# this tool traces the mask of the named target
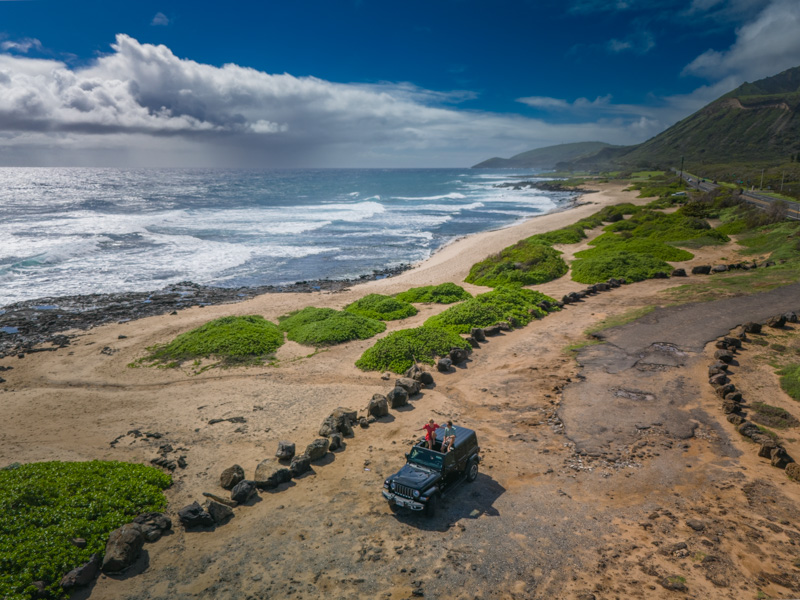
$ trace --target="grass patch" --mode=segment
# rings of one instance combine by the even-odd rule
[[[800,364],[792,364],[784,367],[779,371],[781,388],[791,397],[796,401],[800,401]]]
[[[750,403],[750,407],[754,411],[750,418],[755,422],[767,426],[782,429],[799,426],[800,422],[790,413],[782,408],[770,405],[762,402],[755,401]]]
[[[575,253],[576,258],[587,258],[600,255],[609,250],[621,251],[648,255],[664,261],[678,262],[692,259],[694,255],[687,251],[662,242],[648,239],[628,238],[614,233],[604,233],[589,243],[595,247]]]
[[[655,310],[656,306],[647,306],[635,309],[626,312],[620,315],[610,316],[600,321],[583,332],[590,337],[599,332],[613,327],[617,327],[634,321],[646,315]]]
[[[764,255],[769,254],[770,259],[776,260],[800,258],[800,222],[791,222],[786,221],[760,227],[748,234],[743,235],[739,240],[739,244],[746,248],[740,252],[745,255]]]
[[[468,333],[472,327],[485,327],[503,321],[515,320],[521,325],[525,325],[535,318],[545,316],[545,312],[536,305],[545,300],[555,305],[555,299],[536,291],[520,288],[500,288],[493,291],[476,296],[427,319],[424,325],[449,329],[457,333]]]
[[[222,317],[176,337],[173,341],[165,345],[154,346],[147,349],[152,353],[133,364],[156,364],[166,367],[179,367],[184,361],[202,358],[215,358],[224,366],[260,363],[273,354],[284,342],[283,334],[276,325],[257,315]]]
[[[470,344],[452,330],[425,325],[417,328],[401,330],[393,333],[377,341],[375,345],[365,351],[355,364],[359,369],[367,371],[390,371],[396,373],[402,373],[417,362],[433,365],[436,358],[447,355],[453,347],[470,348]]]
[[[715,275],[702,282],[679,286],[665,291],[666,296],[671,304],[678,304],[716,300],[725,297],[755,294],[795,283],[800,279],[800,259],[767,268],[759,268],[754,270],[723,273]]]
[[[370,294],[346,306],[344,310],[350,313],[369,318],[385,321],[403,319],[417,314],[417,309],[407,302],[404,302],[393,297],[377,294]]]
[[[398,301],[409,303],[428,303],[449,304],[468,299],[473,296],[461,287],[453,283],[448,282],[435,286],[428,286],[412,288],[395,296]]]
[[[597,345],[604,343],[600,340],[593,338],[594,339],[589,339],[579,342],[574,343],[564,347],[561,351],[565,354],[572,355],[573,357],[577,355],[579,351],[586,347]]]
[[[672,267],[663,260],[644,254],[613,250],[599,253],[594,256],[576,259],[572,265],[572,280],[582,283],[591,284],[605,281],[612,277],[619,278],[624,278],[629,282],[641,281],[652,277],[659,272],[669,273]]]
[[[381,321],[342,311],[309,307],[278,318],[280,330],[287,332],[287,338],[303,345],[318,347],[335,345],[358,339],[367,339],[386,330],[386,325]]]
[[[161,510],[167,503],[162,491],[171,485],[171,477],[159,470],[145,465],[103,461],[85,462],[47,462],[26,464],[0,470],[0,510],[4,516],[0,523],[0,597],[9,600],[26,600],[36,597],[35,590],[31,585],[34,581],[45,581],[48,597],[66,598],[59,584],[62,575],[88,561],[94,552],[103,556],[109,533],[143,512]],[[70,543],[72,537],[86,538],[86,547],[81,549]]]
[[[465,281],[472,284],[493,287],[510,284],[529,285],[545,283],[558,278],[567,273],[568,267],[560,252],[539,240],[532,241],[528,238],[504,249],[499,253],[488,257],[482,261],[473,265]]]

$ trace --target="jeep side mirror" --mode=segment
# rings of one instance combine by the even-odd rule
[[[407,459],[411,458],[410,457],[410,453],[405,453],[406,460]]]

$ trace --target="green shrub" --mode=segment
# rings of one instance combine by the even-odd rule
[[[712,206],[705,202],[692,200],[687,203],[676,212],[684,216],[698,218],[708,218],[712,213]]]
[[[417,309],[407,302],[403,302],[395,298],[378,294],[370,294],[348,305],[344,309],[345,311],[365,317],[380,320],[394,320],[406,318],[417,314]]]
[[[770,258],[774,260],[800,258],[800,222],[784,222],[763,226],[756,229],[751,233],[742,236],[738,243],[746,248],[743,254],[770,254]]]
[[[410,289],[395,296],[396,299],[408,303],[430,303],[449,304],[470,298],[472,297],[470,293],[454,283],[447,282],[436,286],[427,286]]]
[[[417,361],[428,364],[434,364],[436,357],[446,356],[453,347],[470,348],[469,343],[451,330],[434,327],[425,325],[414,329],[406,329],[395,332],[377,341],[375,345],[365,351],[355,364],[360,369],[367,371],[390,371],[401,374]]]
[[[102,558],[109,533],[141,513],[161,510],[167,503],[162,491],[171,485],[171,477],[157,469],[143,465],[117,462],[93,461],[89,462],[49,462],[18,465],[0,470],[0,512],[5,516],[0,522],[0,598],[7,600],[27,600],[36,597],[35,590],[31,585],[34,581],[44,581],[48,596],[56,598],[67,597],[58,583],[64,574],[88,561],[93,553],[98,553]],[[84,538],[87,543],[85,549],[70,544],[70,538]]]
[[[287,338],[303,345],[318,347],[335,345],[358,339],[367,339],[384,331],[386,327],[384,322],[346,312],[312,307],[308,307],[301,310],[279,318],[280,328],[287,332]]]
[[[671,271],[671,266],[663,260],[644,254],[611,250],[595,256],[575,260],[572,265],[572,280],[583,283],[592,284],[605,281],[612,277],[619,278],[623,277],[629,282],[635,282],[653,277],[658,272],[667,272]]]
[[[628,238],[615,234],[603,234],[592,241],[595,247],[576,253],[576,258],[587,258],[600,255],[610,250],[628,252],[640,254],[645,254],[664,261],[682,261],[689,260],[695,256],[687,251],[666,244],[662,242],[649,239]]]
[[[735,220],[724,223],[716,228],[716,231],[727,236],[741,234],[749,229],[747,222],[743,219],[737,219]]]
[[[779,371],[781,388],[791,397],[795,400],[800,401],[800,364],[794,364],[784,367]]]
[[[222,364],[241,364],[258,362],[273,354],[284,342],[284,336],[276,325],[257,315],[231,316],[219,318],[191,331],[181,334],[168,344],[149,348],[152,353],[140,361],[147,363],[156,363],[168,366],[177,366],[185,361],[202,358],[218,358]]]
[[[514,319],[524,326],[535,318],[547,314],[535,305],[545,300],[555,304],[554,299],[539,292],[521,288],[500,288],[493,291],[482,294],[435,315],[426,320],[425,325],[449,329],[458,333],[468,333],[472,327],[485,327],[499,322]]]
[[[528,285],[546,283],[564,275],[568,270],[568,266],[560,256],[560,252],[540,242],[531,242],[530,237],[504,249],[498,254],[491,256],[472,266],[469,274],[465,280],[469,283],[493,287],[509,284]]]

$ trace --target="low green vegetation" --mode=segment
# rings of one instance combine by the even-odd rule
[[[529,285],[546,283],[564,275],[568,270],[567,264],[561,257],[561,252],[539,241],[528,238],[504,249],[500,253],[490,256],[473,266],[465,281],[472,284],[493,287],[510,284]]]
[[[470,298],[473,296],[463,288],[451,282],[447,282],[436,286],[428,286],[412,288],[395,296],[398,301],[409,303],[430,303],[449,304]]]
[[[404,302],[393,297],[377,294],[370,294],[346,306],[344,310],[350,313],[369,318],[385,321],[403,319],[417,314],[417,309],[407,302]]]
[[[279,317],[279,328],[287,333],[287,338],[303,345],[318,347],[335,345],[358,339],[368,339],[386,330],[386,325],[381,321],[334,309],[308,307],[299,311]]]
[[[771,260],[784,260],[800,258],[800,222],[783,221],[778,223],[762,226],[740,237],[739,244],[747,248],[741,252],[746,256],[759,255],[768,255]]]
[[[427,319],[425,326],[445,328],[458,333],[468,333],[473,327],[485,327],[503,321],[515,321],[522,327],[534,319],[545,316],[546,312],[537,306],[541,301],[547,301],[555,305],[556,300],[539,292],[522,288],[499,288],[493,291],[476,296]]]
[[[573,262],[572,269],[572,280],[582,283],[591,284],[606,281],[611,278],[625,278],[629,283],[640,281],[654,277],[658,273],[669,273],[672,267],[663,260],[644,254],[612,250],[587,258],[582,258]]]
[[[191,331],[181,334],[168,344],[148,348],[150,354],[133,364],[156,364],[167,367],[176,367],[189,360],[210,358],[218,360],[220,365],[227,366],[259,363],[271,356],[284,342],[284,336],[275,324],[257,315],[231,316],[219,318]]]
[[[796,427],[800,422],[792,415],[784,409],[761,402],[754,401],[749,404],[753,412],[750,419],[759,424],[779,429],[785,429],[789,427]]]
[[[469,343],[451,329],[426,326],[396,331],[377,341],[375,345],[365,351],[355,364],[359,369],[367,371],[389,371],[397,373],[402,373],[417,362],[434,365],[436,357],[446,356],[453,347],[470,348]]]
[[[84,462],[50,462],[15,465],[0,470],[0,511],[5,516],[0,522],[0,598],[7,600],[29,600],[37,597],[33,582],[44,581],[49,598],[66,597],[59,584],[61,577],[74,568],[88,561],[94,552],[103,556],[109,533],[143,512],[162,510],[167,503],[162,491],[171,485],[171,477],[157,469],[139,464],[99,461]],[[69,541],[72,537],[86,539],[86,546],[80,549]]]
[[[800,401],[800,364],[792,364],[786,366],[779,370],[781,388],[791,397],[796,401]]]
[[[636,320],[646,315],[655,310],[655,306],[647,306],[641,308],[633,309],[620,315],[610,316],[600,321],[590,328],[584,331],[586,335],[591,336],[606,329],[623,325]]]
[[[666,261],[683,261],[692,259],[694,255],[687,251],[656,240],[636,238],[629,238],[611,233],[604,233],[589,243],[595,247],[575,253],[576,258],[588,258],[600,255],[611,250],[641,254],[645,254]]]
[[[800,276],[798,261],[793,261],[767,268],[760,268],[748,271],[735,271],[713,275],[703,282],[675,287],[664,291],[670,304],[681,304],[691,302],[699,302],[717,300],[724,297],[747,295],[763,292],[797,282]]]

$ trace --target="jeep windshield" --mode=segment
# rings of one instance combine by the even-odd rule
[[[417,447],[413,447],[409,456],[409,461],[422,466],[441,471],[444,455],[440,453],[432,451],[428,449]]]

